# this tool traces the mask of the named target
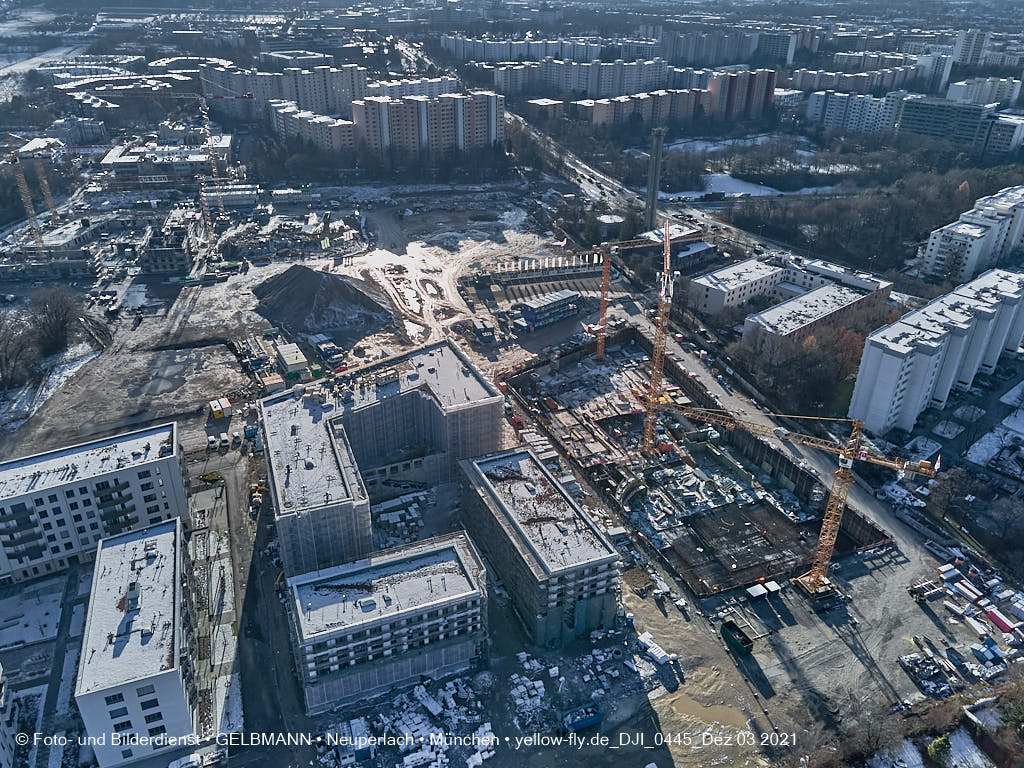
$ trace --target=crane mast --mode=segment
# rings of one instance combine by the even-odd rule
[[[669,309],[671,305],[671,243],[669,221],[666,219],[663,225],[663,269],[661,275],[659,297],[651,359],[651,367],[646,408],[646,415],[644,427],[643,448],[644,455],[651,455],[656,451],[655,440],[663,370]]]

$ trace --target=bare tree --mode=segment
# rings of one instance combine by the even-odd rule
[[[29,369],[35,360],[36,350],[24,321],[12,312],[2,312],[0,316],[0,389],[7,389],[23,382],[27,376]]]
[[[31,310],[30,323],[35,333],[41,352],[46,355],[61,351],[67,347],[82,311],[82,298],[68,286],[58,285],[42,288],[31,295]]]
[[[1024,501],[1017,497],[1008,496],[999,498],[992,504],[989,514],[996,525],[999,536],[1004,539],[1024,524]]]

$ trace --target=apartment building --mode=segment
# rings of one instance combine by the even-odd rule
[[[982,105],[950,101],[945,99],[931,98],[925,98],[904,101],[897,127],[900,133],[924,136],[953,142],[976,152],[983,151],[984,132],[983,127],[986,118],[994,114],[997,104]]]
[[[841,284],[828,284],[810,290],[744,319],[742,340],[768,359],[774,359],[787,342],[800,341],[813,335],[821,329],[838,325],[855,310],[884,303],[889,291],[864,292]]]
[[[331,117],[306,110],[300,110],[296,102],[276,99],[268,102],[272,128],[278,135],[290,138],[299,138],[326,152],[335,153],[354,152],[356,145],[354,121]]]
[[[727,307],[742,305],[755,296],[769,295],[782,280],[784,267],[756,259],[749,259],[698,277],[691,281],[689,291],[689,305],[702,314],[715,315]]]
[[[371,97],[385,97],[393,99],[400,99],[404,97],[415,96],[425,97],[433,99],[445,94],[458,92],[459,88],[458,79],[452,76],[442,76],[440,77],[379,81],[367,84],[365,95]]]
[[[953,58],[957,64],[966,65],[978,65],[984,62],[985,52],[991,41],[991,32],[977,29],[969,29],[958,31],[953,46]]]
[[[333,566],[364,556],[372,547],[369,499],[385,499],[399,494],[402,482],[419,482],[434,485],[457,479],[458,460],[500,448],[504,398],[455,346],[441,341],[351,372],[347,384],[300,387],[262,400],[260,407],[270,490],[275,506],[275,518],[285,572],[292,575]]]
[[[530,640],[537,646],[564,645],[595,630],[614,626],[619,586],[618,553],[584,511],[575,502],[530,449],[515,449],[462,461],[462,513],[471,537],[481,546],[510,595],[515,610]]]
[[[190,603],[189,564],[180,520],[174,520],[104,539],[97,552],[74,695],[88,735],[97,742],[93,747],[100,768],[121,765],[150,757],[156,753],[181,748],[180,740],[195,739],[198,697],[191,663],[196,653],[194,638],[195,617]]]
[[[278,99],[294,102],[298,108],[319,114],[350,118],[352,101],[365,97],[367,92],[367,78],[365,68],[352,64],[337,66],[320,65],[311,68],[287,67],[281,72],[269,72],[228,66],[203,64],[200,68],[200,83],[203,93],[220,97],[211,101],[211,108],[241,119],[259,119],[265,115],[269,101]]]
[[[487,665],[487,596],[485,567],[470,539],[461,532],[378,552],[356,561],[290,578],[287,583],[289,598],[287,602],[295,662],[308,714],[315,715],[342,704],[366,700],[400,686],[418,684],[425,676],[435,680]]]
[[[1024,115],[1004,112],[998,112],[985,119],[982,125],[982,133],[977,142],[982,146],[981,153],[985,159],[998,159],[1019,152],[1024,143]]]
[[[232,136],[212,136],[210,142],[200,146],[185,146],[177,144],[123,144],[113,147],[100,161],[101,170],[110,172],[115,182],[135,186],[158,185],[162,186],[175,185],[195,188],[200,178],[211,175],[211,163],[218,165],[218,173],[223,174],[231,154]]]
[[[611,62],[556,59],[548,57],[538,62],[478,65],[479,70],[493,73],[494,90],[500,93],[515,93],[535,89],[554,94],[582,93],[591,98],[608,98],[639,93],[664,87],[668,84],[669,68],[666,62],[660,58],[630,60],[620,59]]]
[[[772,103],[775,88],[776,74],[775,70],[760,69],[749,71],[725,72],[716,72],[710,77],[708,85],[711,103],[711,115],[716,119],[728,122],[759,117]]]
[[[973,208],[961,215],[958,220],[932,231],[923,254],[923,271],[929,275],[958,282],[968,281],[982,271],[996,265],[1013,251],[1024,245],[1024,186],[1006,188],[993,195],[978,199]]]
[[[356,146],[378,154],[394,149],[409,152],[425,151],[438,153],[453,150],[459,151],[491,147],[504,141],[504,97],[489,91],[476,91],[468,94],[444,94],[435,99],[424,96],[413,96],[396,99],[385,97],[370,97],[353,103]]]
[[[964,80],[949,84],[946,95],[947,99],[952,101],[982,105],[997,103],[1008,105],[1013,105],[1019,100],[1021,89],[1021,79],[989,77],[987,78],[975,78]]]
[[[657,41],[646,40],[604,41],[599,40],[547,39],[502,39],[472,38],[460,35],[441,35],[441,48],[454,58],[463,61],[509,62],[524,61],[538,61],[549,57],[564,60],[589,62],[600,59],[603,51],[612,49],[642,52],[636,55],[654,55],[658,49]]]
[[[0,584],[18,581],[65,568],[69,563],[93,560],[99,539],[180,516],[187,507],[176,424],[171,423],[0,463]]]
[[[895,130],[904,102],[910,99],[924,98],[922,96],[904,91],[894,91],[880,98],[858,93],[840,93],[830,90],[811,93],[808,97],[806,118],[809,122],[821,124],[834,131],[849,133],[870,133],[891,131]]]
[[[1015,355],[1024,337],[1024,274],[994,269],[893,323],[870,334],[866,340],[849,410],[850,418],[861,420],[869,432],[881,435],[893,429],[912,430],[921,412],[929,407],[944,408],[953,389],[965,390],[971,387],[978,373],[993,374],[1001,355]]]
[[[637,114],[648,125],[665,125],[671,122],[688,123],[711,111],[711,99],[709,91],[692,89],[688,90],[662,90],[607,99],[588,99],[571,102],[571,113],[576,119],[596,126],[616,124],[629,121]]]

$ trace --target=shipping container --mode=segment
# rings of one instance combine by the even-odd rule
[[[753,642],[750,638],[733,620],[730,619],[723,622],[720,630],[723,637],[729,647],[737,654],[743,656],[751,655]]]

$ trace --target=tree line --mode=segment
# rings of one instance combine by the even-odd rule
[[[0,313],[0,391],[25,384],[35,376],[41,359],[66,350],[81,330],[80,320],[84,309],[82,297],[68,286],[55,285],[39,289],[30,295],[27,309],[11,309]]]

